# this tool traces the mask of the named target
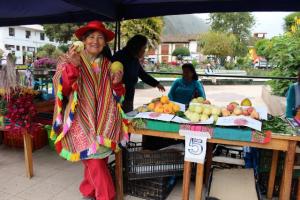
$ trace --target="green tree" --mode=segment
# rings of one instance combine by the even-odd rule
[[[190,52],[188,48],[184,47],[179,47],[181,48],[177,48],[172,52],[172,56],[177,56],[175,57],[179,60],[181,60],[184,58],[182,57],[190,56]]]
[[[229,13],[211,13],[209,19],[209,20],[211,24],[211,28],[213,31],[217,31],[221,32],[230,33],[234,34],[236,36],[237,40],[235,47],[234,56],[245,56],[247,53],[248,48],[247,50],[248,41],[251,35],[251,29],[255,23],[255,19],[253,15],[251,13],[247,12],[233,12]]]
[[[151,18],[127,20],[121,22],[121,42],[123,47],[130,38],[136,34],[141,34],[147,37],[149,41],[149,47],[154,48],[159,44],[162,31],[163,27],[163,17],[155,17]],[[66,24],[53,24],[43,25],[45,32],[48,37],[56,40],[61,43],[66,43],[74,38],[74,32],[81,26],[86,23],[68,23]],[[107,28],[113,31],[115,30],[115,23],[106,22],[105,25]]]
[[[127,20],[122,22],[121,25],[121,31],[122,45],[124,46],[128,40],[132,37],[137,34],[140,34],[145,36],[148,38],[148,42],[150,47],[153,48],[157,47],[160,41],[160,37],[163,29],[163,18],[161,17],[151,17],[153,18],[137,19]]]
[[[257,55],[262,56],[266,58],[268,60],[270,59],[270,55],[272,47],[272,40],[266,39],[260,39],[262,40],[258,40],[255,44],[255,47]]]
[[[37,57],[43,58],[42,57],[58,58],[63,52],[59,49],[54,46],[55,45],[49,44],[45,44],[45,45],[38,48],[37,51]]]
[[[59,42],[62,43],[66,43],[71,40],[72,37],[76,29],[77,30],[81,25],[82,27],[83,23],[66,23],[62,24],[47,24],[43,25],[45,33],[50,39],[54,39]]]
[[[300,18],[300,12],[295,12],[293,13],[292,13],[288,15],[285,17],[284,18],[284,29],[287,33],[287,31],[291,31],[291,28],[295,21],[295,17],[296,17]]]
[[[225,66],[225,60],[227,56],[233,56],[234,52],[234,49],[236,41],[236,37],[232,34],[228,34],[220,32],[208,32],[206,33],[200,34],[199,38],[199,42],[201,50],[204,55],[212,55],[214,56],[221,61],[221,65]]]

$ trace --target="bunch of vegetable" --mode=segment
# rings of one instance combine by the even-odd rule
[[[288,135],[293,135],[295,132],[294,128],[290,126],[290,125],[286,120],[281,118],[282,117],[273,116],[269,115],[271,116],[268,116],[268,120],[263,122],[263,126],[262,127],[263,131],[272,131],[272,133]]]

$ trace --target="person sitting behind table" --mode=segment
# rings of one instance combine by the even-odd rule
[[[187,63],[182,65],[183,77],[178,79],[173,83],[168,95],[169,99],[172,101],[178,102],[184,104],[189,104],[189,103],[193,98],[197,97],[201,97],[206,98],[205,92],[202,83],[198,81],[198,77],[196,73],[195,69],[193,65],[189,63]]]
[[[298,78],[297,82],[291,85],[290,86],[287,93],[286,104],[287,102],[286,111],[286,117],[289,118],[293,118],[296,114],[298,107],[299,109],[300,103],[300,67],[298,70]]]

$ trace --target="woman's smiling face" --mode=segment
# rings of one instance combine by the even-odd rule
[[[93,56],[97,56],[101,53],[103,49],[106,44],[105,38],[103,34],[101,32],[97,31],[95,31],[86,37],[86,39],[82,42],[85,44],[85,48],[87,53]]]

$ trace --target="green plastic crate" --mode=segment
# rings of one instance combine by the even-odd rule
[[[48,136],[49,145],[52,150],[55,150],[55,146],[54,141],[50,139],[50,135],[52,127],[50,125],[46,125],[45,128],[47,132]]]

